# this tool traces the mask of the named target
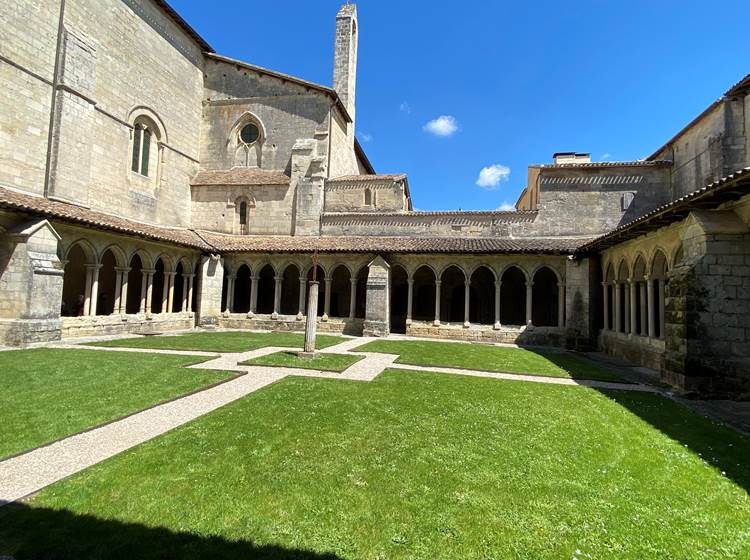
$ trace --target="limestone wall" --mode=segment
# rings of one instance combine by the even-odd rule
[[[330,213],[343,212],[405,212],[407,203],[404,180],[396,181],[389,179],[382,180],[330,181],[325,184],[325,211]],[[368,199],[365,191],[370,190]]]
[[[354,150],[354,133],[352,124],[346,122],[337,110],[332,111],[334,118],[331,119],[330,138],[330,142],[329,177],[336,177],[348,175],[356,175],[360,173],[359,168]]]

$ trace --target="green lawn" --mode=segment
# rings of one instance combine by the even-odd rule
[[[319,371],[342,372],[355,363],[364,358],[350,355],[319,353],[313,358],[301,358],[297,356],[297,352],[278,352],[275,353],[251,359],[241,363],[241,365],[258,365],[319,370]]]
[[[465,344],[431,341],[396,341],[382,340],[367,343],[352,350],[356,352],[380,352],[400,355],[396,363],[425,366],[434,366],[557,377],[622,382],[622,377],[597,365],[565,353],[544,352],[518,348],[503,347],[480,344]]]
[[[181,368],[202,361],[201,357],[61,349],[31,349],[0,352],[0,457],[11,455],[129,414],[227,378],[235,374],[217,371]]]
[[[213,352],[243,352],[269,346],[291,347],[302,348],[304,344],[304,334],[288,332],[247,332],[227,331],[225,332],[198,332],[172,336],[152,336],[112,340],[91,344],[97,346],[139,348],[185,350],[193,350]],[[316,348],[323,348],[332,346],[348,339],[330,335],[317,335],[316,340]]]
[[[717,425],[660,396],[626,391],[597,392],[593,389],[390,370],[369,384],[293,376],[46,489],[21,506],[0,508],[0,552],[22,558],[245,558],[362,559],[389,558],[659,559],[750,558],[750,441],[732,430]]]

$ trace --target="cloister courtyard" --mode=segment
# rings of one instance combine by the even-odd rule
[[[750,556],[750,440],[743,432],[695,411],[698,407],[672,396],[646,369],[623,366],[597,355],[550,348],[430,340],[394,335],[380,339],[318,334],[316,358],[301,359],[302,333],[223,330],[193,331],[169,335],[97,338],[0,352],[0,554],[14,558],[321,558],[742,558]]]

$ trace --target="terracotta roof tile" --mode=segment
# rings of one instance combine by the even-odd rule
[[[653,167],[670,166],[673,162],[666,160],[639,160],[635,161],[617,161],[595,162],[570,163],[554,164],[544,164],[532,165],[531,167],[546,169],[584,168],[600,168],[623,167]]]
[[[369,175],[350,175],[337,177],[328,179],[328,183],[335,182],[360,182],[383,181],[391,180],[392,181],[397,181],[405,179],[407,176],[403,174],[391,174]]]
[[[48,218],[91,226],[96,228],[109,230],[118,232],[205,250],[212,248],[192,231],[185,228],[173,228],[147,224],[63,202],[55,201],[34,195],[0,187],[0,207],[8,208],[38,215]]]
[[[234,168],[227,170],[201,171],[195,176],[191,182],[192,186],[235,185],[290,185],[290,177],[279,171],[267,170],[252,168]]]

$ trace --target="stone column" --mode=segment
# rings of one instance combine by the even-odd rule
[[[441,280],[435,280],[435,314],[434,325],[439,327],[440,323],[440,311],[441,289]]]
[[[652,339],[655,335],[655,328],[654,305],[654,288],[653,284],[654,280],[646,276],[647,296],[647,309],[648,331],[648,336]]]
[[[614,332],[621,332],[621,323],[620,312],[621,308],[620,304],[621,298],[621,285],[617,280],[614,284],[614,328]]]
[[[558,288],[558,327],[564,327],[565,292],[566,292],[564,283],[559,283]]]
[[[121,298],[122,282],[122,273],[120,268],[115,267],[115,286],[113,304],[113,309],[112,314],[119,314]]]
[[[275,282],[274,291],[274,300],[273,311],[270,319],[278,320],[281,292],[281,288],[283,277],[277,275],[273,277]]]
[[[363,326],[363,336],[387,336],[390,332],[390,289],[391,285],[390,266],[383,258],[378,256],[368,265],[368,275],[366,283],[366,303],[365,320]]]
[[[533,304],[532,300],[533,294],[533,281],[526,281],[526,324],[531,327],[532,323],[532,316]]]
[[[83,315],[88,317],[91,313],[91,297],[92,279],[93,265],[85,265],[86,273],[84,293],[84,306]]]
[[[156,271],[154,270],[148,270],[146,273],[146,292],[145,311],[148,317],[152,312],[152,300],[153,296],[152,292],[153,284],[153,278]]]
[[[216,327],[219,323],[222,311],[221,307],[224,278],[224,262],[220,255],[202,255],[199,262],[198,273],[200,277],[199,283],[200,291],[197,302],[198,326],[211,328]]]
[[[665,280],[661,278],[658,281],[658,300],[659,322],[659,338],[663,339],[665,336]]]
[[[605,332],[610,330],[610,318],[609,316],[610,312],[609,289],[609,284],[605,282],[602,282],[603,290],[603,296],[604,328]]]
[[[331,284],[332,279],[327,274],[324,279],[324,312],[321,321],[328,321],[330,313]]]
[[[232,274],[227,277],[227,286],[226,305],[226,309],[225,313],[228,314],[233,312],[234,305],[234,292],[236,276],[235,274]]]
[[[314,356],[315,348],[317,322],[316,319],[316,313],[308,314],[306,319],[304,348],[303,352],[309,356],[309,357]],[[317,310],[318,300],[319,281],[310,281],[308,308]]]
[[[495,293],[494,312],[495,318],[494,329],[498,331],[501,327],[501,322],[500,318],[501,310],[500,304],[501,298],[501,289],[502,281],[498,280],[495,283]]]
[[[130,268],[118,268],[119,274],[121,278],[120,287],[120,291],[116,290],[115,312],[123,315],[127,313],[128,285],[128,279]]]
[[[251,317],[257,313],[257,305],[258,291],[259,275],[251,275],[251,285],[250,306],[250,310],[248,315]]]
[[[188,282],[187,275],[183,273],[183,282],[182,295],[182,299],[180,307],[180,312],[186,312],[188,309]]]
[[[406,325],[411,325],[412,321],[413,294],[413,289],[414,281],[413,277],[408,277],[407,282],[408,286],[407,305]]]
[[[186,309],[188,313],[189,317],[192,317],[193,311],[192,306],[193,298],[194,274],[190,274],[186,276],[188,280],[187,301]]]
[[[98,295],[99,287],[99,271],[102,265],[100,264],[95,265],[88,265],[91,266],[91,287],[90,304],[89,315],[94,316],[97,314]]]
[[[142,276],[141,281],[141,287],[139,311],[141,313],[145,313],[146,311],[147,294],[148,282],[148,270],[141,269]]]
[[[349,319],[354,319],[356,314],[356,293],[358,281],[357,277],[351,277],[350,280],[350,300],[349,315]]]
[[[465,280],[465,286],[464,309],[464,319],[463,328],[470,328],[470,284],[471,284],[470,280]]]
[[[162,309],[163,313],[173,313],[174,297],[174,286],[176,274],[175,272],[170,272],[165,275],[166,277],[165,279],[168,286],[166,301],[166,309]]]
[[[297,320],[301,320],[305,314],[306,276],[300,276],[299,281],[299,292],[298,309]]]
[[[636,293],[637,285],[635,280],[631,278],[629,281],[629,288],[630,296],[629,294],[630,312],[630,321],[629,325],[630,327],[629,331],[632,336],[635,336],[637,331],[637,308]]]
[[[630,331],[630,292],[628,288],[627,279],[623,283],[623,290],[624,306],[624,327],[623,332],[627,335]]]
[[[648,327],[647,324],[647,307],[646,303],[647,299],[646,292],[646,282],[640,282],[638,283],[640,294],[640,336],[646,336]]]

